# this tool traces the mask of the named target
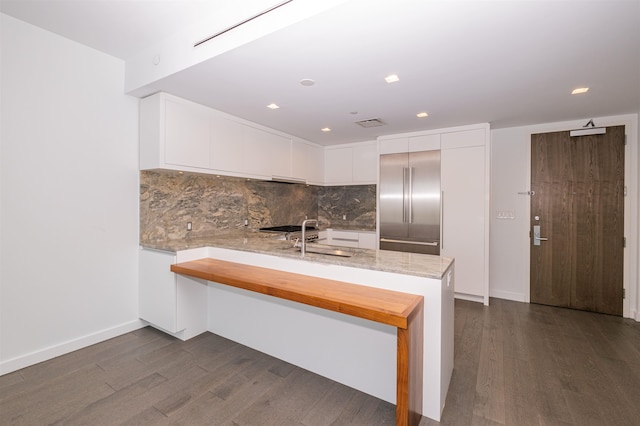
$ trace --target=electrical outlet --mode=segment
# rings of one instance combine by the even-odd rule
[[[248,219],[244,219],[244,225],[245,227],[249,225],[249,223]]]
[[[345,220],[347,220],[347,215],[345,214],[344,213],[342,219]]]
[[[187,222],[187,231],[191,231],[192,229],[192,222]]]

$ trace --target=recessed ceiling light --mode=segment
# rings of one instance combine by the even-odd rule
[[[321,131],[326,132],[330,132],[331,130],[330,128],[326,127],[324,128],[322,128]]]
[[[397,75],[393,74],[394,75],[390,75],[384,78],[387,83],[391,83],[399,81],[399,77]]]
[[[582,88],[577,88],[572,91],[571,94],[578,94],[585,93],[590,89],[587,87],[580,87]]]
[[[281,108],[276,104],[274,103],[271,104],[267,105],[267,108],[273,109],[273,110]]]
[[[315,83],[315,81],[311,79],[302,79],[301,81],[300,79],[300,84],[304,86],[313,86]]]
[[[428,117],[428,113],[426,112],[421,112],[417,114],[416,113],[417,117],[421,118]]]

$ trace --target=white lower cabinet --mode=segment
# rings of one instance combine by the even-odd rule
[[[170,271],[171,265],[177,263],[179,259],[176,253],[145,249],[141,249],[139,259],[139,317],[152,325],[169,333],[183,340],[193,337],[207,330],[207,284],[203,281],[176,274]],[[191,257],[187,251],[181,261],[186,261],[204,257],[199,253],[195,253]]]
[[[359,248],[372,249],[376,249],[378,240],[376,232],[359,232],[358,236],[359,238]]]
[[[326,236],[323,241],[321,234],[319,242],[330,245],[346,247],[372,249],[376,249],[377,237],[375,232],[365,231],[356,231],[344,230],[326,229]]]
[[[442,196],[441,255],[456,258],[456,293],[458,297],[489,302],[489,249],[488,245],[489,231],[489,159],[488,132],[486,128],[479,128],[441,134],[441,184]]]
[[[484,297],[485,291],[485,231],[484,227],[486,218],[485,209],[484,173],[485,169],[485,146],[450,149],[443,149],[441,153],[442,169],[442,215],[441,256],[455,257],[458,268],[456,276],[456,293]],[[464,169],[464,173],[459,172]]]
[[[325,230],[322,230],[318,232],[318,237],[317,242],[321,244],[329,244],[328,239],[328,235],[329,231]]]
[[[337,230],[332,230],[329,234],[329,245],[335,245],[345,247],[350,247],[359,248],[359,237],[358,232],[347,231]]]

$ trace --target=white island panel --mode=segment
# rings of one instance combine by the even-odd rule
[[[396,329],[376,323],[214,283],[209,283],[209,308],[208,327],[210,331],[362,391],[395,404],[396,346]],[[424,306],[423,415],[439,421],[453,368],[453,267],[441,279],[437,279],[343,266],[220,248],[209,247],[207,257],[295,273],[415,294],[424,295]]]

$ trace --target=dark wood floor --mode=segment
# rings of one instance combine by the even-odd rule
[[[281,361],[209,333],[181,342],[151,328],[145,328],[55,359],[0,377],[0,425],[166,425],[323,425],[328,424],[377,425],[394,424],[394,406]],[[472,302],[456,301],[455,367],[442,422],[448,425],[640,425],[640,323],[616,317],[492,299],[490,308]],[[422,426],[437,423],[423,417]]]

